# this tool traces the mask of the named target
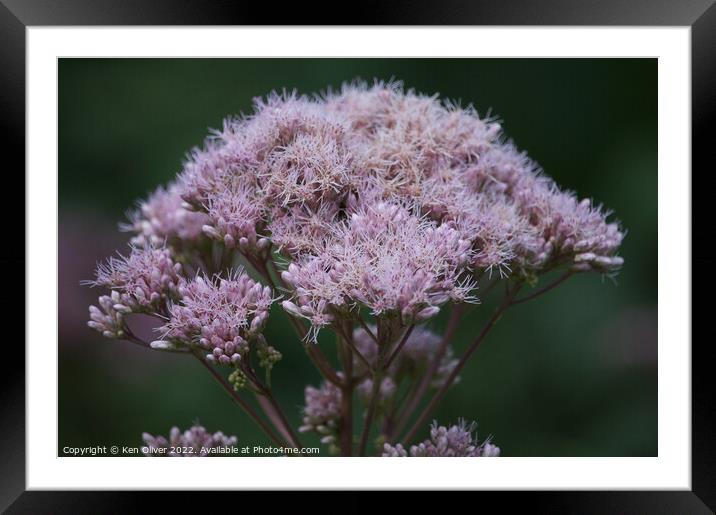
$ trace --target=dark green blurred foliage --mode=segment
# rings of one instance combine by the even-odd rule
[[[481,437],[491,434],[506,456],[649,456],[657,454],[656,308],[657,304],[657,61],[624,59],[344,59],[61,59],[59,67],[60,334],[59,345],[59,446],[102,445],[140,445],[142,431],[167,434],[172,424],[185,428],[197,419],[208,428],[238,435],[240,444],[269,443],[198,364],[186,357],[147,351],[124,342],[108,341],[84,326],[87,305],[99,293],[80,286],[78,280],[92,277],[94,263],[124,245],[127,236],[115,235],[116,224],[135,200],[176,176],[186,151],[202,142],[209,127],[220,127],[225,115],[250,111],[252,98],[285,88],[311,94],[356,78],[398,79],[416,90],[474,104],[480,114],[499,115],[507,134],[561,185],[610,208],[628,231],[621,253],[626,263],[616,282],[593,275],[580,275],[540,299],[510,309],[464,369],[459,381],[434,416],[445,424],[461,417],[478,420]],[[304,385],[319,381],[279,308],[273,312],[265,336],[285,355],[272,374],[278,398],[295,426],[299,426]],[[466,347],[489,315],[496,298],[492,294],[471,311],[455,342],[458,351]],[[334,355],[330,338],[321,338],[327,354]],[[442,328],[446,318],[443,312],[433,326]]]

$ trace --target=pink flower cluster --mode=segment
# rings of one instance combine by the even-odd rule
[[[169,312],[169,320],[161,329],[164,333],[163,339],[152,343],[153,348],[166,348],[196,345],[208,352],[205,359],[223,364],[238,363],[249,350],[249,342],[260,334],[267,320],[270,307],[273,301],[270,287],[261,285],[241,270],[236,270],[226,278],[217,277],[210,279],[199,276],[185,285],[182,291],[183,295],[181,301],[173,304]]]
[[[221,431],[209,434],[203,426],[195,425],[183,432],[176,426],[171,428],[169,438],[162,436],[154,436],[148,433],[143,433],[142,437],[145,444],[142,451],[146,456],[163,457],[202,457],[214,454],[227,454],[220,451],[224,448],[234,446],[237,442],[237,437],[224,435]]]
[[[430,438],[417,445],[411,446],[408,452],[401,444],[394,445],[384,444],[383,457],[495,457],[500,456],[500,448],[490,443],[489,439],[480,444],[473,434],[476,427],[476,423],[467,424],[464,420],[460,420],[457,425],[453,425],[449,427],[439,426],[433,421],[430,432]]]
[[[113,291],[109,296],[103,295],[98,298],[99,307],[92,305],[89,307],[90,319],[88,322],[89,327],[101,333],[105,338],[122,338],[125,334],[126,328],[124,314],[124,304],[121,303],[120,295],[118,291]],[[115,305],[121,309],[116,309]]]
[[[315,328],[330,324],[334,319],[336,311],[348,311],[358,304],[368,307],[375,316],[396,312],[405,324],[423,321],[437,314],[441,305],[449,301],[461,302],[471,300],[472,280],[460,278],[460,273],[468,261],[471,252],[469,242],[460,238],[456,230],[444,225],[440,226],[426,219],[413,216],[402,206],[380,202],[353,213],[349,220],[328,227],[329,234],[316,254],[300,255],[281,276],[295,293],[293,301],[285,301],[282,306],[292,314],[309,319]]]
[[[106,263],[99,266],[96,273],[96,280],[86,282],[93,286],[102,286],[113,290],[112,301],[112,309],[121,313],[144,312],[165,312],[167,302],[179,299],[186,281],[182,274],[182,267],[180,263],[175,263],[169,249],[150,246],[146,248],[132,246],[129,256],[111,257]],[[97,310],[91,310],[91,316],[95,317]],[[109,304],[105,299],[104,304]]]
[[[430,386],[442,387],[434,396],[437,402],[456,378],[452,374],[461,365],[441,337],[417,325],[435,317],[448,304],[477,302],[477,287],[486,278],[516,278],[514,291],[559,266],[577,272],[613,273],[624,263],[617,253],[625,234],[601,207],[560,188],[524,153],[507,140],[495,119],[481,119],[475,111],[403,88],[399,83],[345,84],[340,91],[310,98],[293,93],[275,94],[255,101],[253,115],[229,118],[189,155],[177,179],[139,204],[122,229],[133,233],[131,252],[100,265],[92,284],[112,290],[90,309],[90,327],[111,338],[124,338],[155,349],[191,351],[200,359],[235,368],[229,378],[235,389],[246,386],[264,397],[262,407],[274,424],[286,426],[270,394],[271,368],[282,356],[261,335],[278,287],[284,292],[282,304],[298,334],[316,342],[319,329],[331,327],[343,343],[356,345],[352,363],[345,348],[344,371],[335,370],[319,348],[306,349],[327,380],[318,388],[306,387],[302,431],[313,431],[335,448],[344,418],[340,405],[356,392],[364,399],[366,428],[382,419],[387,435],[409,419],[428,383],[418,383],[428,371],[436,370]],[[430,439],[409,449],[385,444],[385,456],[498,456],[500,450],[488,441],[479,444],[473,436],[475,426],[462,421],[450,427],[432,425]],[[217,445],[236,440],[197,426],[184,433],[173,427],[169,440],[145,434],[147,445],[164,448],[172,443]],[[161,337],[150,344],[130,333],[124,318],[130,313],[146,313],[162,319]],[[419,386],[407,410],[397,410],[406,378]],[[258,283],[237,266],[241,261],[268,285]],[[341,437],[340,452],[352,455],[351,440]],[[253,363],[265,369],[266,385],[257,379]],[[362,432],[358,453],[365,451],[370,431]],[[372,330],[362,317],[372,314]],[[382,381],[373,392],[373,379]]]
[[[339,429],[339,424],[341,415],[340,411],[342,396],[340,388],[330,382],[324,381],[319,389],[309,385],[305,389],[305,404],[303,412],[303,424],[299,429],[300,432],[316,431],[321,437],[321,442],[325,444],[330,444],[335,442],[337,433]]]
[[[166,245],[170,247],[180,249],[190,246],[200,245],[204,236],[202,229],[208,219],[206,214],[188,209],[181,197],[181,189],[178,184],[173,183],[166,187],[159,187],[150,195],[148,199],[140,202],[138,208],[128,214],[130,223],[120,225],[121,230],[135,233],[131,241],[134,245],[142,247],[152,246],[159,247]]]
[[[293,296],[282,305],[291,314],[311,320],[314,330],[331,324],[337,313],[365,305],[376,315],[398,313],[406,324],[433,317],[444,302],[473,300],[474,278],[494,271],[532,275],[566,262],[577,270],[613,271],[623,263],[616,253],[623,236],[617,224],[606,222],[606,215],[588,200],[580,201],[572,194],[561,190],[523,153],[504,140],[500,125],[492,119],[480,119],[475,111],[402,89],[401,85],[378,83],[371,87],[361,83],[345,85],[341,91],[313,99],[294,94],[270,95],[265,101],[257,100],[253,116],[226,119],[223,129],[212,134],[203,149],[195,149],[179,177],[182,199],[209,218],[203,228],[206,234],[249,255],[263,250],[271,243],[293,262],[283,277]]]

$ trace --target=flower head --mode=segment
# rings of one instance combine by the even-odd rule
[[[361,305],[369,308],[374,315],[395,314],[406,323],[423,321],[437,314],[441,305],[449,301],[463,302],[473,300],[471,292],[474,283],[460,275],[470,258],[470,243],[461,239],[457,231],[445,225],[439,226],[428,220],[411,214],[406,207],[394,204],[380,203],[355,213],[345,223],[332,225],[330,234],[324,240],[318,253],[299,256],[282,275],[284,281],[295,290],[294,302],[285,302],[284,306],[290,313],[307,318],[318,328],[329,324],[334,320],[335,312]]]
[[[402,84],[377,82],[371,86],[364,83],[346,84],[340,91],[313,99],[293,93],[274,94],[255,101],[253,115],[227,118],[222,129],[213,133],[202,148],[191,153],[179,180],[183,198],[197,209],[207,212],[211,221],[205,225],[205,233],[228,244],[250,249],[265,237],[294,257],[305,261],[325,254],[327,245],[335,245],[343,226],[385,224],[384,215],[393,210],[406,210],[413,216],[427,215],[434,223],[435,242],[447,241],[460,247],[459,257],[476,273],[497,271],[504,276],[522,270],[533,273],[568,259],[579,270],[613,271],[622,261],[615,255],[623,235],[616,224],[606,222],[606,213],[556,187],[534,162],[503,136],[501,125],[491,118],[480,118],[475,110],[401,88]],[[395,272],[388,258],[375,262],[388,270],[376,271],[376,277],[365,279],[371,284]],[[369,299],[379,313],[387,303]],[[330,313],[321,313],[314,321],[330,319]],[[406,285],[407,294],[424,286]],[[320,268],[330,268],[334,263],[321,263]],[[429,278],[419,277],[416,282],[429,282]],[[403,214],[392,212],[398,222]]]
[[[86,282],[93,286],[103,286],[111,289],[118,294],[112,298],[117,300],[113,305],[113,309],[122,313],[153,311],[163,312],[167,302],[179,299],[185,282],[182,272],[181,264],[174,262],[171,251],[167,248],[150,246],[145,248],[132,246],[129,256],[113,257],[97,268],[95,280]]]
[[[157,190],[132,213],[123,228],[133,233],[131,253],[101,264],[92,283],[112,290],[90,309],[90,327],[111,338],[134,337],[125,323],[125,314],[143,312],[163,318],[162,338],[149,344],[152,348],[206,353],[206,360],[235,367],[228,377],[236,389],[249,385],[256,392],[266,392],[254,373],[253,362],[265,369],[268,386],[272,367],[282,356],[262,335],[272,302],[274,258],[281,254],[280,286],[287,295],[281,306],[292,316],[310,321],[306,339],[316,341],[319,329],[330,326],[346,341],[358,321],[363,328],[354,331],[352,340],[358,351],[342,363],[356,372],[346,381],[306,387],[302,431],[313,431],[334,447],[341,428],[342,395],[353,387],[390,427],[399,391],[412,395],[402,380],[420,380],[430,371],[431,386],[450,385],[457,363],[447,342],[419,325],[436,316],[449,303],[477,302],[477,287],[485,276],[517,277],[515,289],[507,288],[508,298],[525,282],[533,284],[539,276],[563,265],[574,272],[614,273],[624,262],[617,252],[625,235],[606,209],[557,186],[528,155],[507,139],[495,118],[481,118],[476,110],[403,88],[400,83],[346,84],[337,92],[311,97],[286,92],[255,99],[252,114],[229,117],[187,156],[176,182]],[[408,449],[385,444],[385,456],[499,456],[500,448],[473,436],[475,425],[461,420],[451,427],[432,425],[429,439]],[[143,435],[150,448],[164,448],[172,444],[203,448],[237,440],[196,426],[183,433],[173,428],[169,439]],[[271,286],[264,286],[233,266],[239,258],[249,263]],[[372,330],[362,318],[366,312],[374,317]],[[375,387],[379,404],[372,404]]]
[[[195,425],[183,432],[176,426],[172,427],[168,439],[163,436],[154,436],[148,433],[143,433],[142,438],[145,444],[143,451],[146,456],[201,457],[214,454],[223,448],[230,447],[237,443],[237,437],[224,435],[221,431],[209,434],[203,426]]]
[[[324,241],[330,236],[332,226],[339,217],[340,209],[338,203],[323,203],[317,208],[310,208],[306,206],[295,205],[285,209],[281,208],[276,208],[271,222],[267,228],[271,235],[271,240],[284,255],[294,257],[319,253]]]
[[[340,411],[342,397],[342,393],[339,387],[325,380],[318,389],[310,385],[305,388],[305,405],[303,409],[303,424],[299,429],[300,432],[315,431],[322,437],[321,442],[326,444],[335,442],[337,433],[339,429]]]
[[[614,270],[622,261],[615,255],[623,235],[616,224],[606,222],[607,214],[557,187],[528,156],[503,136],[501,125],[491,118],[480,118],[472,106],[464,107],[402,88],[400,83],[376,83],[372,86],[362,83],[347,84],[338,92],[314,99],[292,93],[276,94],[255,101],[253,115],[226,119],[222,130],[214,131],[202,149],[195,149],[186,162],[179,181],[182,199],[211,217],[206,233],[231,245],[244,237],[249,247],[265,229],[268,240],[276,229],[277,245],[292,252],[319,249],[326,235],[322,222],[339,225],[355,214],[362,216],[387,201],[390,205],[409,205],[415,214],[426,214],[439,225],[456,230],[461,240],[470,244],[470,264],[476,272],[497,270],[505,276],[517,269],[537,271],[567,257],[579,269]]]
[[[326,120],[327,127],[316,128],[310,132],[301,132],[289,143],[271,154],[262,168],[266,183],[264,190],[278,205],[287,206],[292,204],[317,206],[321,203],[339,200],[344,195],[353,171],[351,164],[352,156],[350,152],[342,143],[343,127],[339,124],[332,125]]]
[[[211,279],[198,276],[183,287],[183,295],[181,301],[172,305],[169,311],[169,321],[160,329],[164,334],[163,339],[182,345],[195,345],[207,351],[207,359],[223,364],[236,363],[249,351],[249,342],[258,337],[268,317],[269,309],[273,301],[270,288],[257,283],[241,270],[237,270],[226,278],[215,277]]]
[[[247,253],[265,248],[269,241],[259,236],[264,226],[264,214],[260,194],[252,187],[240,181],[235,181],[230,185],[225,184],[208,194],[205,207],[209,219],[203,227],[203,232],[213,239],[221,241],[229,248],[237,247]]]
[[[166,187],[159,187],[145,200],[139,203],[138,208],[128,214],[130,223],[121,225],[121,229],[135,234],[131,240],[133,244],[142,247],[152,246],[159,247],[165,244],[178,250],[187,247],[200,245],[203,238],[202,227],[208,222],[206,213],[192,211],[187,209],[181,197],[181,189],[178,184],[173,183]]]
[[[394,445],[384,444],[383,457],[493,457],[500,456],[500,449],[492,444],[489,439],[480,444],[473,434],[476,427],[476,423],[467,424],[462,418],[457,424],[449,427],[439,426],[433,421],[430,432],[430,438],[417,445],[411,446],[408,452],[401,444]]]
[[[180,274],[160,264],[158,277],[152,260],[163,244],[174,251],[197,245],[202,238],[211,238],[223,257],[237,251],[250,262],[261,264],[279,250],[287,262],[281,277],[290,297],[282,303],[286,312],[311,322],[310,339],[321,329],[366,309],[380,321],[404,327],[435,317],[446,303],[476,302],[476,285],[483,275],[514,276],[530,281],[560,265],[576,271],[615,272],[624,262],[617,254],[624,235],[617,223],[608,221],[609,211],[558,187],[529,156],[506,138],[497,120],[479,116],[476,110],[403,88],[398,82],[368,84],[355,82],[322,96],[310,97],[285,92],[254,101],[252,114],[227,117],[221,129],[212,131],[201,148],[192,149],[176,182],[155,192],[130,218],[135,244],[144,247],[145,254],[109,262],[96,282],[109,285],[123,296],[113,310],[156,309],[166,300],[180,301]],[[200,335],[198,340],[220,360],[237,359],[220,345],[205,344],[210,338]],[[244,343],[231,339],[234,351]],[[169,325],[174,334],[182,329]]]
[[[125,335],[126,329],[124,315],[124,304],[122,304],[119,292],[113,291],[110,296],[104,295],[99,297],[98,301],[99,307],[92,305],[89,308],[90,319],[86,324],[91,328],[99,332],[104,336],[108,338],[121,338]],[[116,309],[114,305],[120,306],[120,310]]]

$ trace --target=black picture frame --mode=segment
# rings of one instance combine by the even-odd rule
[[[712,291],[715,257],[696,242],[713,234],[710,195],[716,160],[716,7],[713,0],[631,0],[544,0],[480,1],[464,2],[445,0],[438,2],[363,2],[351,7],[351,25],[555,25],[690,26],[692,39],[692,181],[699,180],[699,188],[692,188],[692,263],[695,281],[683,271],[673,271],[692,283],[692,294]],[[4,137],[0,139],[5,164],[13,158],[14,166],[3,165],[5,176],[21,177],[18,171],[25,167],[25,30],[28,26],[95,25],[280,25],[302,21],[312,25],[320,24],[314,12],[332,12],[313,2],[309,13],[301,4],[273,9],[268,18],[265,4],[224,1],[160,0],[149,2],[142,0],[0,0],[0,116]],[[714,391],[710,377],[713,336],[700,339],[692,336],[692,491],[660,492],[478,492],[483,499],[495,500],[503,510],[526,504],[539,513],[712,513],[716,508],[716,442],[713,431]],[[4,345],[0,411],[0,508],[7,508],[7,513],[124,513],[146,507],[153,493],[109,492],[25,492],[25,352],[21,345]],[[3,245],[0,260],[4,271],[25,269],[25,245]],[[25,305],[17,295],[2,295],[2,309],[8,325],[17,326]],[[6,214],[6,241],[25,242],[24,226]],[[177,493],[162,501],[164,509],[175,503],[186,508],[196,501],[189,494]],[[6,287],[14,292],[23,292],[21,273],[5,273]],[[693,296],[692,322],[711,312],[708,302],[700,302]],[[14,198],[23,199],[18,179]],[[353,510],[369,504],[365,501],[355,500]],[[345,20],[335,19],[325,24],[345,24]]]

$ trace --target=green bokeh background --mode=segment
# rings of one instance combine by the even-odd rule
[[[183,356],[146,351],[127,343],[108,341],[86,327],[86,307],[99,293],[80,286],[79,280],[92,277],[95,262],[124,247],[125,235],[116,235],[116,224],[135,200],[176,176],[186,151],[202,141],[209,127],[219,127],[225,115],[250,111],[252,98],[283,87],[310,94],[355,78],[401,79],[407,87],[474,104],[480,114],[498,114],[508,135],[525,150],[561,185],[612,209],[629,232],[622,249],[626,264],[614,283],[594,275],[580,275],[539,300],[509,310],[461,374],[461,381],[449,394],[434,416],[445,424],[461,417],[478,420],[481,437],[491,434],[506,456],[653,456],[657,454],[656,308],[657,304],[657,60],[648,59],[61,59],[59,66],[59,192],[60,218],[59,455],[64,446],[111,445],[140,445],[142,431],[166,434],[173,424],[185,428],[197,419],[209,429],[238,435],[240,444],[269,444],[197,363]],[[273,312],[266,336],[285,356],[273,373],[278,398],[295,426],[299,425],[304,385],[320,381],[279,309]],[[455,340],[456,349],[463,350],[489,316],[494,298],[473,309]],[[432,324],[437,330],[445,325],[444,313]],[[327,355],[335,353],[325,341]],[[306,436],[308,445],[318,441]]]

